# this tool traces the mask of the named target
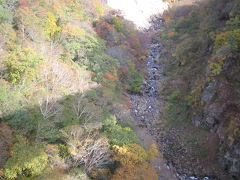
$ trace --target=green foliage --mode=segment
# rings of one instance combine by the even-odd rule
[[[105,132],[109,139],[111,143],[111,144],[116,145],[121,145],[119,146],[126,145],[131,143],[135,143],[138,144],[139,142],[139,141],[136,135],[132,129],[128,127],[124,127],[124,128],[117,124],[115,124],[106,128]]]
[[[230,20],[226,22],[226,24],[233,27],[234,28],[235,28],[239,27],[240,23],[240,16],[235,16],[235,17],[230,19]]]
[[[63,44],[67,52],[70,53],[70,56],[65,54],[63,57],[65,59],[70,59],[78,63],[82,66],[86,67],[86,69],[91,71],[95,73],[95,79],[93,80],[99,81],[102,77],[105,71],[106,72],[110,72],[115,70],[118,66],[118,62],[110,56],[105,53],[105,48],[106,48],[103,40],[92,34],[86,34],[85,36],[77,37],[74,39],[71,38],[64,41]]]
[[[169,124],[180,125],[185,124],[190,122],[189,115],[188,99],[187,99],[185,95],[184,95],[178,90],[174,90],[176,91],[172,91],[170,95],[168,97],[168,106],[165,107],[166,112],[166,116],[165,117]]]
[[[102,111],[103,115],[103,118],[102,116],[101,121],[103,124],[103,125],[107,126],[111,126],[117,123],[117,121],[116,116],[108,112],[107,110],[103,109],[103,113]]]
[[[114,154],[113,159],[120,163],[120,166],[116,169],[112,178],[114,180],[118,180],[127,179],[136,180],[143,179],[154,180],[158,179],[158,176],[155,170],[151,165],[149,162],[154,156],[157,156],[158,152],[156,146],[152,145],[150,150],[146,151],[144,148],[139,145],[135,144],[130,144],[120,147],[116,145],[113,146],[113,150]]]
[[[59,152],[59,156],[62,158],[65,158],[69,156],[68,147],[67,146],[63,144],[59,144],[58,147]]]
[[[25,138],[21,137],[17,137],[17,140],[13,147],[13,151],[12,155],[8,160],[5,166],[5,176],[10,179],[16,178],[20,175],[25,176],[32,176],[39,175],[44,169],[47,164],[48,160],[48,157],[43,148],[39,143],[35,143],[31,145],[28,142]]]
[[[11,89],[7,82],[3,80],[0,80],[0,107],[1,113],[3,113],[6,117],[17,111],[18,111],[23,107],[25,99],[22,94],[14,89]]]
[[[7,21],[10,17],[11,16],[9,12],[1,5],[1,2],[0,4],[0,23]]]
[[[101,4],[99,3],[95,5],[95,9],[96,11],[99,15],[103,15],[105,12],[104,6]]]
[[[30,79],[30,80],[35,78],[36,73],[35,68],[37,65],[43,61],[43,57],[40,55],[36,53],[31,49],[27,49],[26,47],[26,49],[10,51],[8,56],[5,60],[5,63],[7,67],[8,75],[8,80],[13,83],[17,83],[18,82],[25,76]]]
[[[219,57],[215,62],[211,62],[209,63],[209,67],[211,71],[212,75],[213,75],[215,76],[220,74],[221,73],[225,63],[225,57]]]
[[[130,72],[130,76],[131,80],[130,79],[129,86],[130,86],[129,89],[130,91],[136,93],[140,92],[141,88],[142,88],[142,84],[144,80],[144,78],[142,74],[136,71],[132,71],[134,72]]]
[[[214,46],[216,50],[217,50],[222,47],[227,45],[231,45],[232,49],[236,51],[240,51],[240,29],[236,29],[236,30],[229,31],[218,34],[215,39],[215,46]]]
[[[84,64],[84,59],[85,60],[91,55],[94,53],[98,53],[103,52],[105,48],[104,41],[97,37],[97,36],[90,34],[86,34],[86,35],[78,37],[72,38],[68,38],[63,42],[64,48],[65,46],[66,51],[70,53],[70,59],[76,61],[83,61],[81,64]]]
[[[112,22],[114,26],[118,32],[123,32],[123,27],[124,29],[123,23],[121,18],[116,16],[117,17],[113,17],[112,20]]]
[[[180,18],[177,22],[175,26],[175,29],[178,31],[186,33],[193,33],[198,31],[200,21],[199,14],[198,12],[194,12],[190,14],[187,18],[185,17]]]

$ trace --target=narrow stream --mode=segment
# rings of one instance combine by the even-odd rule
[[[161,99],[158,94],[161,87],[164,81],[165,77],[163,73],[163,66],[159,63],[160,53],[161,48],[162,50],[162,45],[159,41],[155,40],[150,44],[150,51],[151,53],[146,62],[146,65],[148,73],[148,77],[144,83],[142,90],[140,94],[134,94],[130,96],[132,104],[132,115],[136,121],[138,126],[146,131],[146,136],[151,136],[154,140],[156,136],[156,130],[154,131],[159,120],[161,113],[161,109],[163,108],[163,104]],[[175,179],[186,180],[215,180],[208,177],[204,177],[200,178],[184,174],[177,174],[177,173],[173,175],[177,178]],[[165,162],[165,166],[170,169],[174,169],[174,167],[169,166]],[[166,180],[164,179],[159,176],[159,180]],[[164,165],[160,164],[159,168]],[[175,170],[170,172],[176,172]]]

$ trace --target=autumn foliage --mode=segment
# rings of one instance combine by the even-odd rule
[[[151,159],[150,158],[150,153],[146,151],[140,146],[136,144],[130,144],[122,147],[116,146],[113,147],[114,153],[115,151],[114,159],[120,163],[120,165],[116,170],[114,174],[112,179],[115,180],[129,179],[134,180],[145,179],[152,180],[156,180],[159,178],[158,177],[155,170],[150,164],[147,160]]]

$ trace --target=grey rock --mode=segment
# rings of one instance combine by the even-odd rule
[[[214,96],[216,92],[216,82],[214,81],[210,83],[206,89],[205,87],[205,91],[204,89],[201,99],[202,101],[207,102],[211,101]]]
[[[199,127],[201,124],[202,118],[202,114],[196,114],[192,115],[192,121],[196,127]]]

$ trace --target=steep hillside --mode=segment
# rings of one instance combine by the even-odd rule
[[[193,179],[236,180],[240,179],[240,35],[240,0],[165,0],[174,3],[161,15],[154,16],[151,20],[152,25],[147,31],[139,31],[131,21],[125,19],[120,11],[111,9],[105,4],[107,0],[0,0],[0,179],[49,180],[86,180],[90,179],[103,180],[169,180],[177,179],[186,180]],[[133,2],[139,6],[141,13],[149,15],[149,9],[146,13],[139,0]]]
[[[197,174],[208,174],[214,176],[220,176],[221,179],[230,179],[221,177],[220,173],[214,172],[213,168],[215,163],[219,163],[224,171],[231,174],[233,179],[240,179],[240,111],[239,101],[240,95],[240,55],[240,2],[237,0],[206,0],[193,4],[181,3],[177,6],[174,6],[161,16],[166,22],[162,25],[162,30],[156,32],[156,38],[162,42],[164,47],[161,51],[160,63],[164,68],[164,74],[166,79],[159,95],[165,98],[165,105],[160,122],[162,123],[166,132],[160,139],[167,139],[171,142],[163,142],[167,148],[164,153],[176,166],[182,172],[189,172]],[[188,154],[192,154],[193,160],[189,160]],[[219,142],[214,138],[215,134],[218,136]],[[191,127],[192,123],[196,127]],[[214,163],[215,159],[219,161]],[[188,166],[188,159],[190,163]]]
[[[130,101],[122,92],[139,92],[144,78],[140,69],[141,62],[148,53],[146,48],[147,38],[143,34],[136,30],[134,25],[130,22],[125,20],[118,12],[111,12],[101,0],[0,0],[0,150],[0,179],[47,179],[51,180],[70,179],[136,179],[140,177],[147,177],[151,174],[150,179],[158,179],[155,169],[149,161],[159,154],[155,146],[151,146],[150,150],[143,148],[132,128],[134,122],[129,112]]]

